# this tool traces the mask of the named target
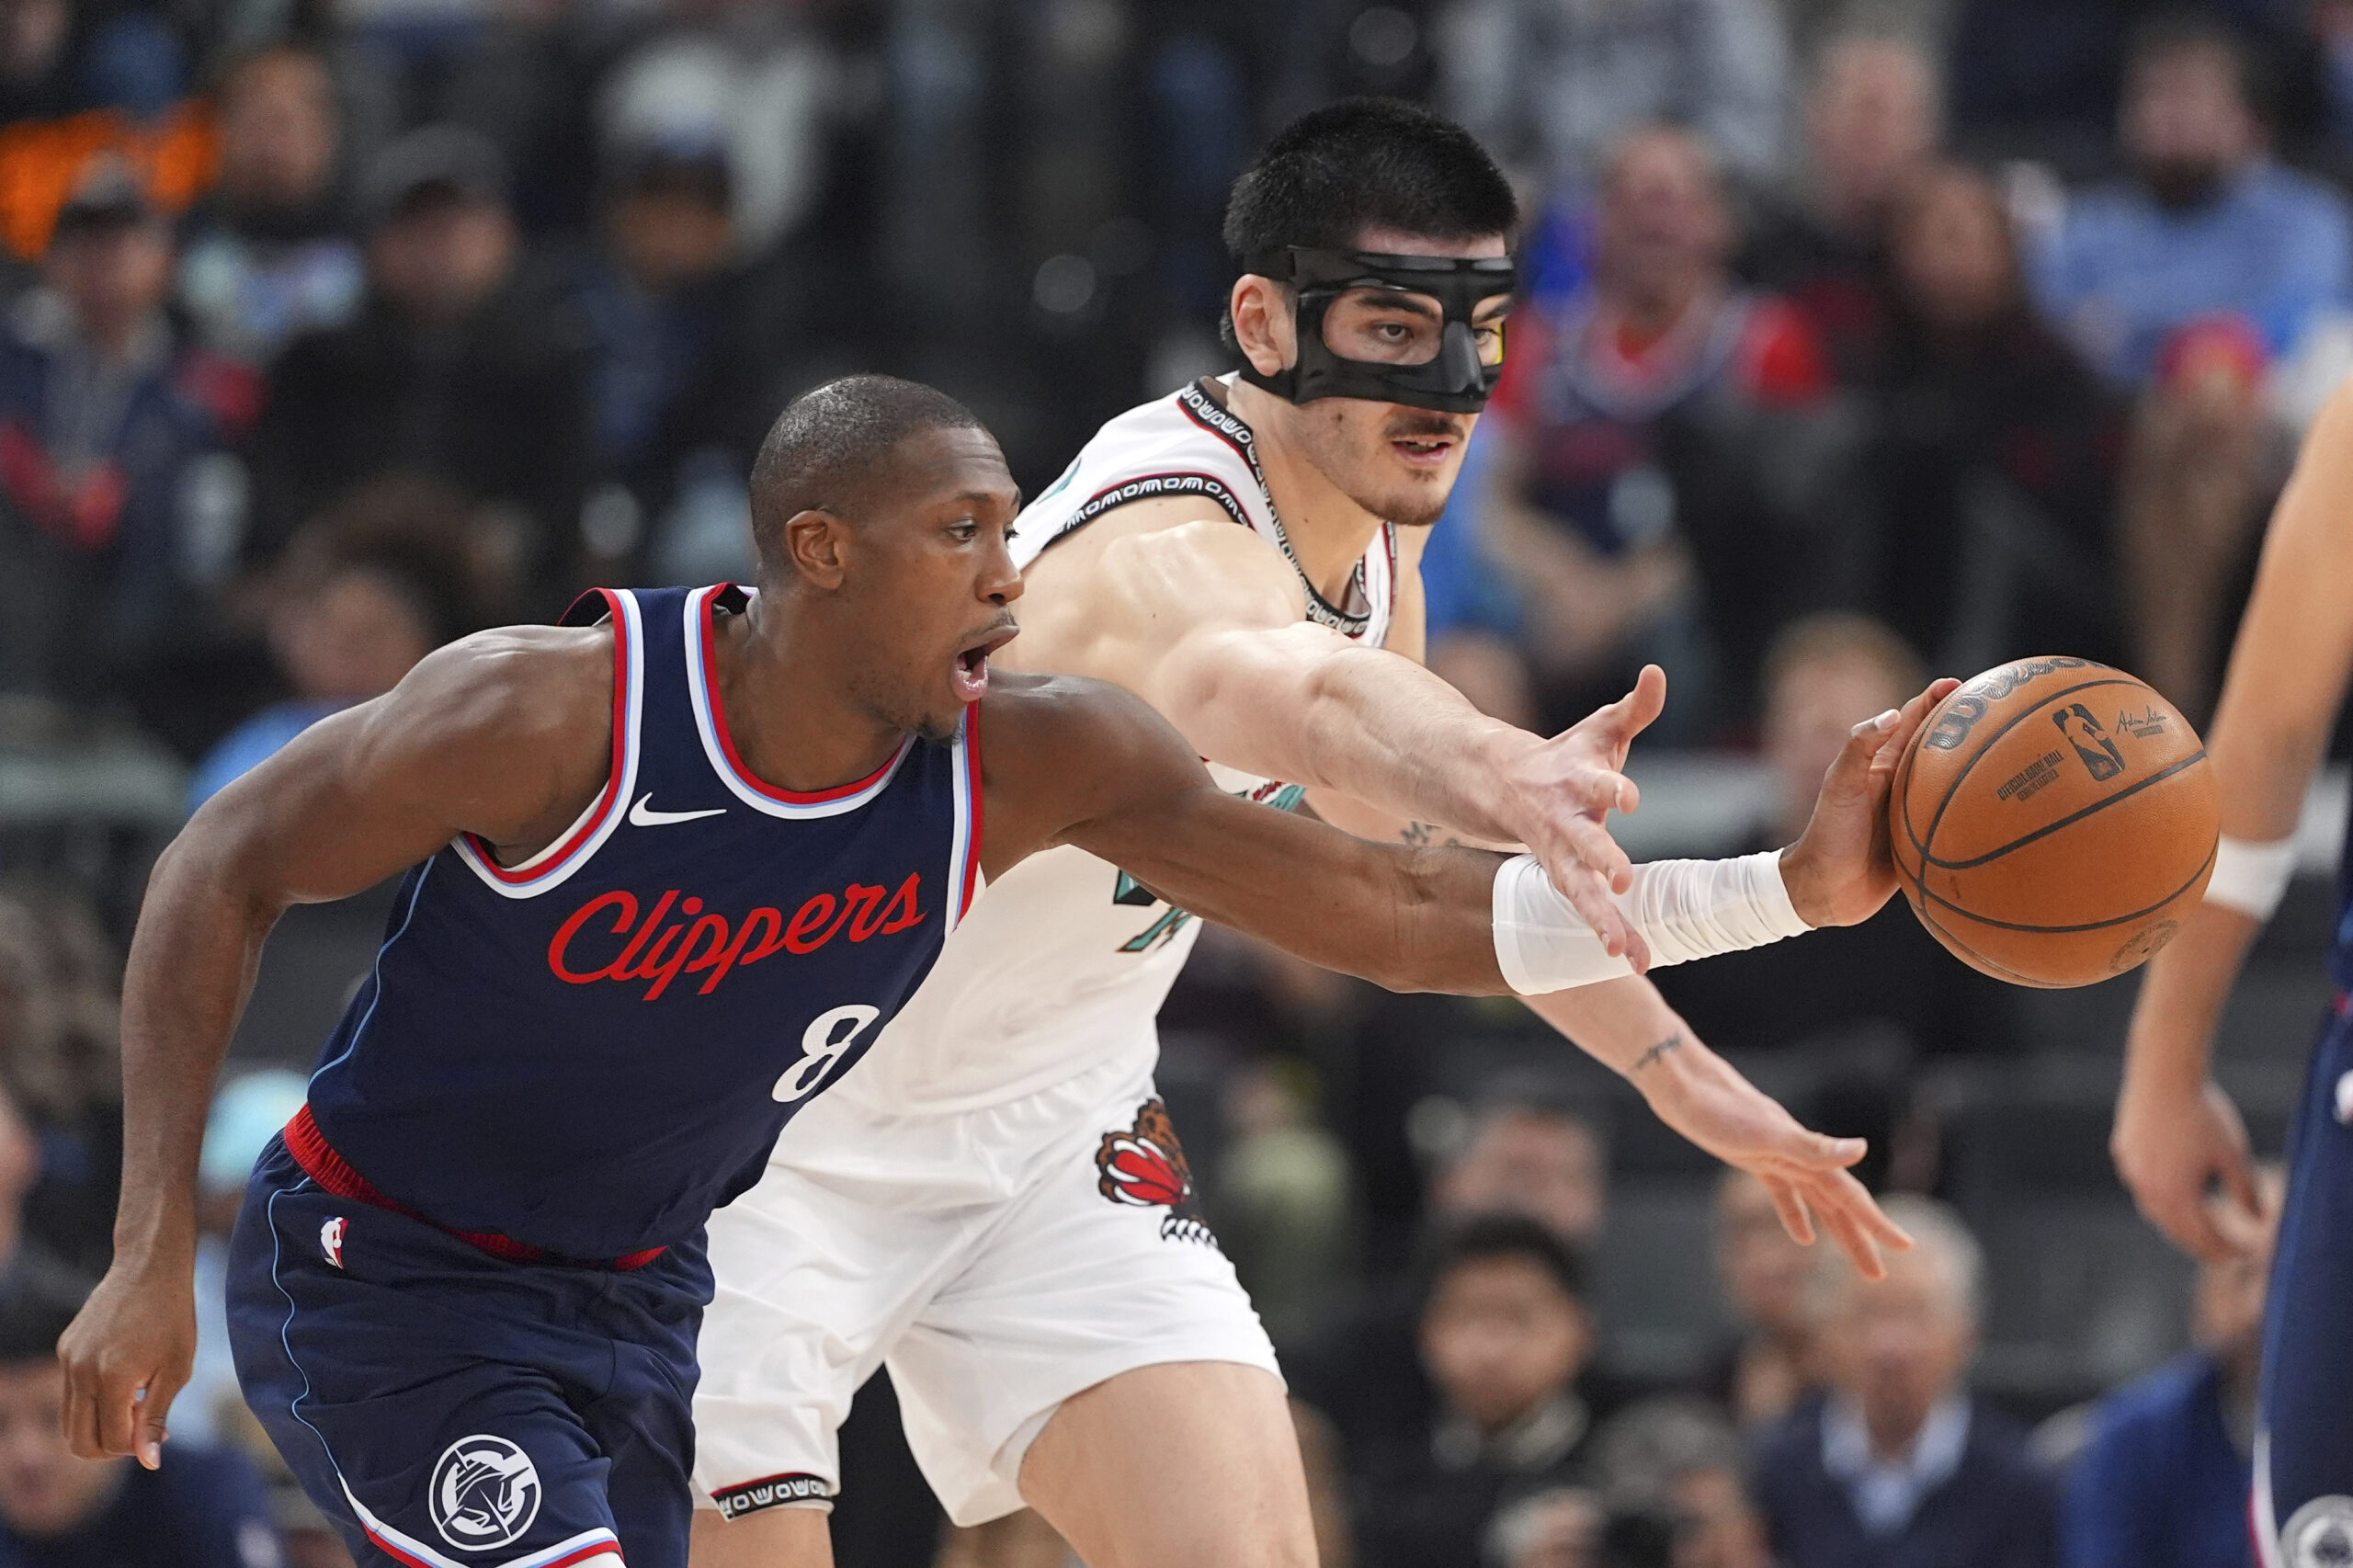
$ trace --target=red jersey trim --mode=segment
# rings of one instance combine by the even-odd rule
[[[633,1272],[661,1256],[667,1247],[655,1247],[608,1260],[572,1260],[495,1233],[472,1233],[443,1226],[382,1193],[334,1149],[316,1124],[308,1103],[302,1105],[281,1133],[290,1154],[312,1179],[331,1195],[418,1220],[504,1261],[567,1264]]]
[[[618,806],[623,792],[631,728],[630,714],[631,671],[634,651],[631,642],[630,619],[614,590],[597,588],[582,595],[574,609],[593,593],[604,598],[614,631],[613,730],[608,780],[596,810],[577,825],[556,851],[537,856],[525,867],[510,870],[498,864],[492,846],[473,833],[464,834],[483,871],[504,886],[526,886],[547,876],[596,837]]]
[[[823,805],[842,801],[879,789],[904,760],[915,741],[912,735],[875,771],[860,780],[820,791],[800,792],[771,786],[756,777],[743,763],[733,743],[720,694],[715,664],[714,600],[735,585],[722,582],[703,593],[699,609],[699,622],[698,663],[712,733],[736,782],[765,799],[793,806]]]

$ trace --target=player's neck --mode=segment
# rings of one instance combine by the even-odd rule
[[[813,794],[865,778],[881,767],[905,741],[905,733],[877,715],[856,696],[853,678],[834,641],[816,635],[785,596],[762,594],[743,615],[722,617],[713,624],[717,695],[737,757],[758,781],[787,790]]]
[[[1286,430],[1298,410],[1261,389],[1237,379],[1228,393],[1233,414],[1250,426],[1269,497],[1302,573],[1324,597],[1336,604],[1346,602],[1354,571],[1378,534],[1384,521],[1347,495],[1304,453],[1286,438]]]

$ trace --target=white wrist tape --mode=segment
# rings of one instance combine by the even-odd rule
[[[1780,871],[1779,852],[1769,851],[1729,860],[1670,860],[1637,865],[1631,887],[1616,903],[1650,948],[1654,968],[1759,946],[1811,929],[1795,911]],[[1499,867],[1493,890],[1494,941],[1502,975],[1516,993],[1530,996],[1632,974],[1628,959],[1608,954],[1600,937],[1553,885],[1539,860],[1521,854]]]
[[[2279,904],[2295,869],[2296,843],[2292,837],[2268,842],[2255,842],[2222,836],[2218,840],[2212,870],[2203,901],[2240,912],[2258,921],[2268,921]]]

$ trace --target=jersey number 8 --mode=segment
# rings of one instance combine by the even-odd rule
[[[801,1039],[802,1056],[779,1078],[771,1096],[779,1103],[793,1103],[815,1091],[831,1067],[870,1024],[881,1016],[881,1009],[870,1005],[850,1004],[833,1008],[813,1018]]]

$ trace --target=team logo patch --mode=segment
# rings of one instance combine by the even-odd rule
[[[438,1530],[449,1543],[462,1550],[477,1551],[508,1546],[522,1537],[536,1518],[542,1498],[542,1485],[532,1460],[517,1444],[494,1435],[478,1434],[459,1439],[446,1449],[433,1471],[429,1494],[431,1512]]]
[[[1127,1206],[1165,1209],[1160,1229],[1164,1239],[1186,1240],[1215,1247],[1216,1240],[1202,1218],[1188,1165],[1163,1101],[1156,1096],[1141,1105],[1130,1130],[1104,1133],[1096,1154],[1099,1193],[1109,1201]]]
[[[766,1509],[802,1503],[831,1500],[836,1494],[832,1484],[819,1476],[803,1472],[789,1472],[734,1486],[712,1494],[712,1499],[722,1517],[731,1520]]]
[[[2353,1497],[2339,1494],[2315,1497],[2295,1511],[2281,1532],[2280,1544],[2285,1568],[2353,1568]]]
[[[320,1231],[320,1244],[325,1262],[340,1269],[344,1267],[343,1250],[347,1221],[343,1216],[336,1216],[324,1221]]]

